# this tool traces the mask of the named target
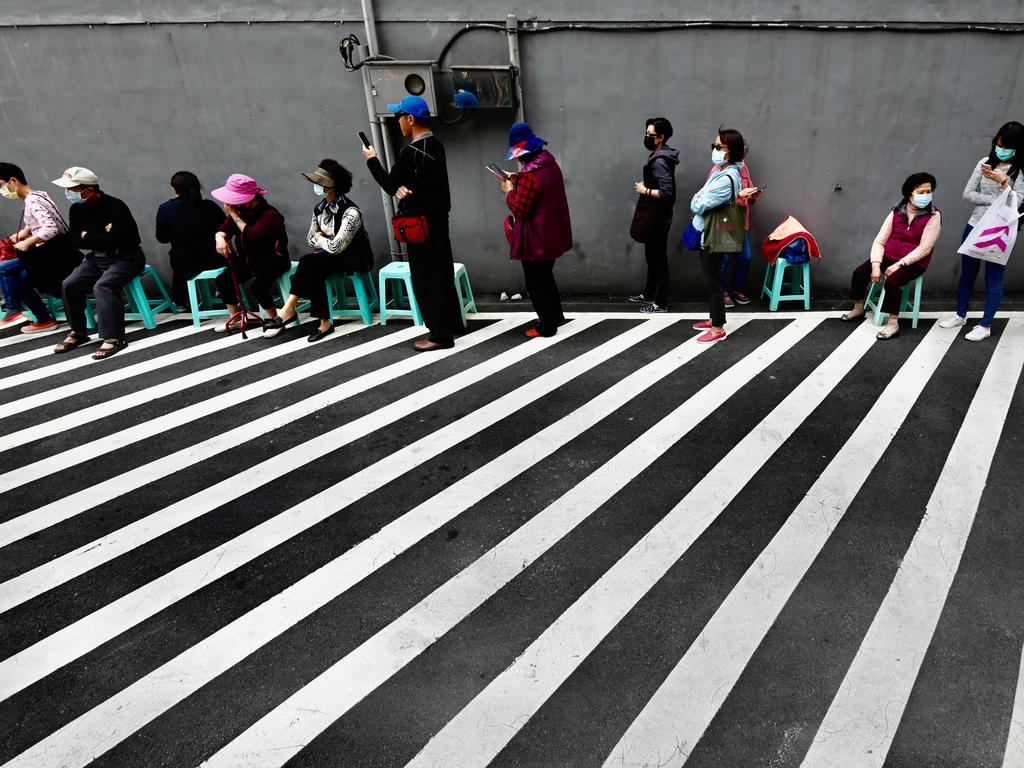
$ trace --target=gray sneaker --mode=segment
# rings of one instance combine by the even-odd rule
[[[940,320],[938,324],[940,328],[949,329],[966,325],[966,318],[962,317],[957,314],[953,314]]]

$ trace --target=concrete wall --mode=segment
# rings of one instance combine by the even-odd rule
[[[959,193],[995,129],[1008,119],[1024,119],[1024,48],[1020,34],[977,32],[702,30],[652,32],[563,32],[523,35],[521,47],[527,117],[560,161],[566,174],[577,246],[557,269],[565,291],[621,293],[637,289],[644,269],[642,251],[625,234],[635,198],[631,190],[646,154],[641,145],[644,117],[662,114],[673,121],[683,161],[677,176],[683,205],[704,179],[715,129],[722,123],[739,129],[748,140],[754,180],[770,188],[755,211],[754,236],[758,240],[789,212],[798,216],[818,238],[826,255],[814,278],[818,288],[841,290],[910,171],[929,170],[940,179],[936,197],[947,222],[928,280],[930,290],[951,290],[957,270],[956,244],[969,210]],[[360,77],[341,69],[336,42],[350,31],[364,39],[358,4],[329,5],[303,0],[194,4],[170,0],[97,10],[69,0],[8,0],[0,32],[0,125],[3,158],[23,165],[33,183],[59,193],[46,182],[74,163],[99,172],[107,191],[128,201],[140,223],[150,260],[166,272],[166,255],[152,237],[152,218],[174,170],[193,169],[210,189],[234,171],[248,171],[270,188],[269,199],[286,213],[294,243],[301,243],[313,198],[299,171],[330,155],[357,172],[353,196],[364,206],[379,254],[388,252],[379,193],[362,165],[354,132],[367,126]],[[746,0],[674,4],[668,16],[663,3],[580,0],[516,8],[485,0],[472,4],[472,21],[499,21],[507,11],[551,21],[730,20],[775,21],[1024,23],[1023,1],[933,2],[804,3]],[[453,238],[457,259],[468,264],[478,292],[517,288],[522,280],[501,237],[502,200],[483,164],[501,159],[510,114],[498,110],[437,131],[447,144],[454,192]],[[435,0],[409,7],[391,0],[378,4],[382,50],[398,58],[433,58],[469,15],[455,0]],[[505,38],[488,30],[464,35],[449,57],[454,63],[500,63],[506,56]],[[693,254],[677,251],[671,258],[677,291],[698,291],[699,279]],[[0,202],[1,231],[15,228],[17,205]],[[1024,289],[1024,270],[1009,270],[1009,287]],[[672,235],[676,239],[687,219],[681,205]],[[751,280],[759,280],[764,268],[757,259]]]

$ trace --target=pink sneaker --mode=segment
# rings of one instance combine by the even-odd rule
[[[18,311],[16,312],[9,312],[5,314],[0,319],[0,327],[5,327],[10,324],[19,322],[26,319],[26,317],[22,311]]]
[[[31,322],[21,327],[21,333],[28,334],[46,331],[57,327],[58,323],[53,320],[41,323]]]
[[[692,325],[693,330],[709,330],[712,326],[711,320],[705,320]]]
[[[700,343],[711,343],[726,339],[727,333],[723,331],[719,333],[715,333],[709,330],[698,337],[697,340]]]

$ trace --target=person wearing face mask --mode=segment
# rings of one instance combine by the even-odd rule
[[[64,305],[71,331],[65,340],[54,348],[54,353],[64,353],[88,341],[85,312],[88,294],[92,294],[96,300],[98,332],[103,341],[99,349],[92,355],[93,359],[105,359],[127,346],[124,327],[124,304],[123,287],[144,270],[145,262],[136,221],[124,202],[101,191],[98,177],[90,169],[73,166],[52,183],[63,188],[70,203],[69,222],[72,242],[87,252],[83,262],[62,282]]]
[[[60,297],[63,280],[82,262],[82,254],[71,244],[68,226],[49,195],[30,187],[21,168],[11,163],[0,162],[0,195],[7,200],[21,201],[23,205],[19,229],[9,236],[18,257],[0,263],[0,284],[3,288],[7,311],[0,325],[22,319],[22,304],[30,310],[37,320],[22,326],[21,333],[34,333],[54,328],[57,324],[39,293]]]
[[[308,336],[307,341],[314,342],[320,340],[334,331],[326,286],[326,281],[333,275],[369,272],[373,268],[374,257],[368,235],[364,227],[360,209],[346,195],[352,188],[353,175],[334,159],[322,159],[317,169],[301,175],[313,185],[314,194],[320,198],[314,206],[306,243],[315,250],[302,256],[291,282],[291,292],[278,316],[266,324],[263,332],[266,337],[277,336],[289,323],[298,322],[297,306],[302,297],[310,300],[310,315],[319,319],[319,327]]]
[[[851,297],[855,303],[853,309],[840,317],[846,322],[863,317],[865,313],[864,305],[869,282],[880,283],[884,279],[885,298],[880,310],[888,315],[887,323],[875,336],[880,340],[891,339],[899,333],[898,319],[902,288],[923,274],[929,265],[933,250],[941,229],[941,216],[938,208],[934,206],[932,200],[937,181],[931,173],[919,172],[908,176],[901,187],[902,199],[885,218],[872,246],[869,259],[855,269],[851,281]]]
[[[223,266],[223,260],[216,251],[214,237],[224,219],[223,212],[215,202],[203,198],[199,179],[190,171],[178,171],[171,177],[170,184],[175,196],[161,204],[156,215],[156,238],[160,243],[170,243],[169,258],[172,274],[172,298],[176,309],[184,310],[187,303],[187,281],[206,270]]]
[[[387,193],[399,199],[398,212],[402,216],[426,218],[428,234],[424,243],[407,242],[409,264],[415,296],[428,332],[427,338],[418,340],[413,345],[417,351],[431,351],[454,347],[454,336],[464,333],[464,325],[454,281],[454,261],[449,234],[449,218],[451,199],[444,146],[432,132],[430,126],[431,115],[428,104],[420,96],[406,96],[400,103],[388,105],[389,111],[396,116],[402,135],[410,140],[400,151],[390,173],[384,169],[373,147],[363,148],[362,154],[373,177]]]
[[[1024,200],[1024,175],[1021,171],[1024,164],[1024,126],[1020,122],[1012,121],[1003,125],[992,140],[989,154],[979,160],[963,192],[963,198],[975,206],[963,233],[962,242],[966,239],[988,208],[1007,187],[1012,187],[1019,200]],[[991,326],[1003,296],[1003,286],[1006,266],[985,261],[985,302],[982,320],[964,336],[968,341],[980,341],[989,338]],[[981,260],[961,254],[961,271],[957,293],[957,308],[955,313],[941,320],[938,324],[944,328],[954,328],[965,325],[974,284],[981,268]]]
[[[252,177],[242,174],[231,174],[223,186],[212,191],[211,195],[223,204],[226,217],[215,235],[216,250],[229,264],[240,286],[245,283],[245,289],[272,320],[278,314],[271,290],[280,275],[290,270],[291,264],[288,254],[288,240],[283,216],[264,197],[267,190],[260,187]],[[217,288],[228,310],[228,320],[215,326],[214,331],[221,334],[237,327],[230,322],[237,312],[240,301],[230,271],[226,270],[216,277]]]
[[[647,277],[644,289],[641,293],[628,297],[630,302],[641,304],[640,311],[646,313],[668,312],[669,269],[667,252],[669,231],[671,227],[676,192],[675,181],[675,168],[679,162],[679,151],[668,146],[667,142],[673,133],[672,125],[665,117],[647,119],[643,143],[650,154],[644,166],[642,180],[635,183],[634,190],[639,196],[650,198],[653,204],[644,245],[647,268]]]
[[[703,186],[691,199],[690,209],[693,214],[691,225],[699,233],[702,246],[705,240],[705,214],[757,191],[743,188],[740,166],[745,156],[745,141],[737,130],[720,128],[712,146],[711,162],[717,170],[713,170]],[[723,253],[712,253],[703,246],[700,251],[701,268],[710,304],[710,319],[693,325],[694,330],[704,331],[697,339],[699,343],[713,343],[727,338],[724,326],[726,320],[724,296],[721,279],[722,273]]]
[[[506,195],[506,203],[514,218],[511,243],[510,258],[522,264],[527,291],[538,317],[536,326],[525,331],[528,338],[555,336],[558,327],[566,322],[553,272],[554,261],[572,248],[572,237],[570,217],[562,172],[553,155],[544,148],[546,142],[537,136],[526,122],[513,124],[508,136],[509,147],[506,160],[516,159],[520,165],[520,171],[501,183],[501,189]]]

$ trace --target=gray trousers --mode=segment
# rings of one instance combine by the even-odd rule
[[[145,266],[145,257],[140,252],[136,254],[113,255],[102,253],[90,253],[83,261],[63,282],[62,289],[65,311],[72,330],[83,334],[87,333],[85,312],[88,293],[92,294],[96,301],[98,333],[102,339],[124,337],[124,298],[122,289],[133,278],[141,273]]]

